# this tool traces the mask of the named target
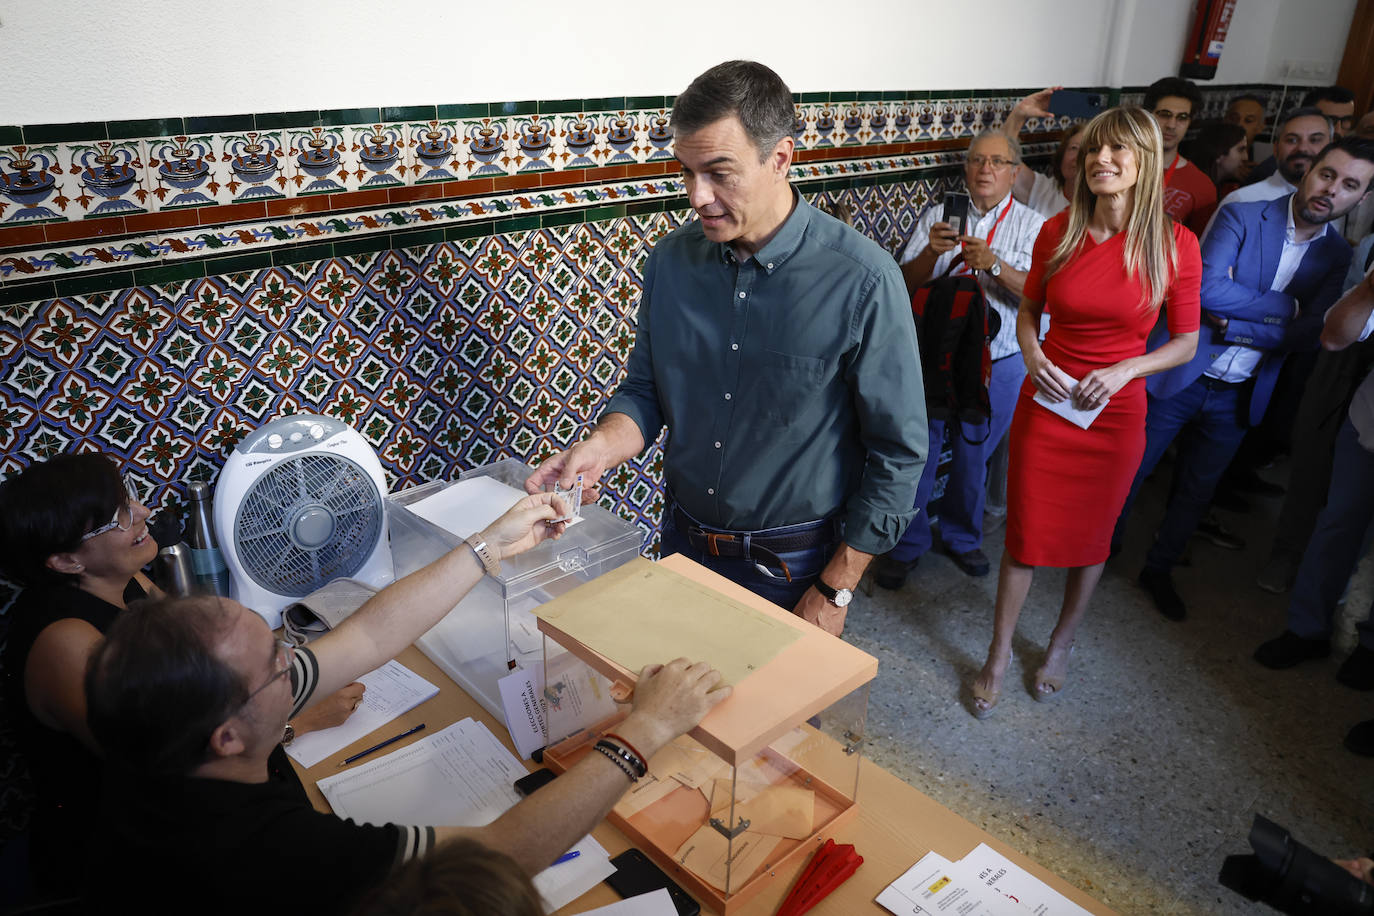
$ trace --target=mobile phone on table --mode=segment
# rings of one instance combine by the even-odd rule
[[[1088,93],[1069,90],[1057,90],[1051,94],[1048,107],[1053,115],[1075,118],[1090,119],[1100,113],[1105,107],[1103,95],[1099,93]]]
[[[527,797],[540,788],[553,780],[557,775],[548,768],[542,768],[514,781],[514,789],[523,797]]]
[[[684,890],[637,848],[630,848],[609,860],[618,870],[605,880],[622,898],[628,898],[651,892],[661,888],[667,889],[679,916],[699,916],[701,910],[698,902],[689,895]]]
[[[970,200],[969,196],[964,193],[950,192],[945,194],[943,208],[942,221],[950,226],[956,234],[962,234],[966,223]]]

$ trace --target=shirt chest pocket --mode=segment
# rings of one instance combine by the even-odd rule
[[[814,424],[806,422],[809,414],[824,410],[822,394],[827,375],[827,361],[821,358],[789,354],[765,349],[745,374],[750,419],[760,427],[783,433],[806,433],[814,431]]]

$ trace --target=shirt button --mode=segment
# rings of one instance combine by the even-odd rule
[[[737,296],[741,299],[745,299],[746,297],[746,293],[742,291]]]
[[[731,393],[728,392],[724,394],[725,401],[726,400],[730,400],[732,396]]]
[[[714,488],[708,488],[707,492],[709,496],[710,495],[714,495],[715,491]]]
[[[715,441],[714,446],[716,449],[720,449],[722,447],[722,443],[720,441]]]
[[[770,261],[767,265],[767,269],[771,271],[774,267],[774,264]]]
[[[740,348],[739,347],[737,343],[732,343],[731,345],[731,349],[736,351]]]

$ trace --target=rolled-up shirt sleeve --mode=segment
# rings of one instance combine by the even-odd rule
[[[845,542],[855,550],[878,555],[893,548],[916,514],[913,504],[928,452],[928,429],[916,333],[901,273],[895,265],[876,273],[854,311],[850,333],[855,344],[849,355],[846,374],[858,416],[860,437],[866,451],[862,482],[844,505]]]
[[[635,343],[627,364],[627,373],[602,413],[623,413],[636,422],[646,446],[656,440],[665,422],[658,395],[650,325],[651,309],[656,271],[655,266],[657,258],[651,254],[645,269],[644,290],[638,310]]]

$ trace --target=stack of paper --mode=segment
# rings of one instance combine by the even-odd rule
[[[304,767],[311,767],[436,695],[439,688],[394,660],[358,679],[366,688],[360,705],[345,722],[338,726],[301,735],[287,747],[287,753]]]
[[[964,916],[1089,916],[1087,912],[985,844],[981,844],[959,861],[954,863],[932,851],[877,896],[876,902],[899,916],[914,914],[956,912]]]
[[[524,767],[483,724],[469,718],[396,752],[381,757],[346,772],[319,780],[318,786],[337,815],[363,823],[444,826],[479,826],[489,823],[520,800],[512,784],[527,773]],[[580,855],[535,875],[534,882],[550,912],[568,904],[616,871],[604,849],[588,835],[573,847]]]

